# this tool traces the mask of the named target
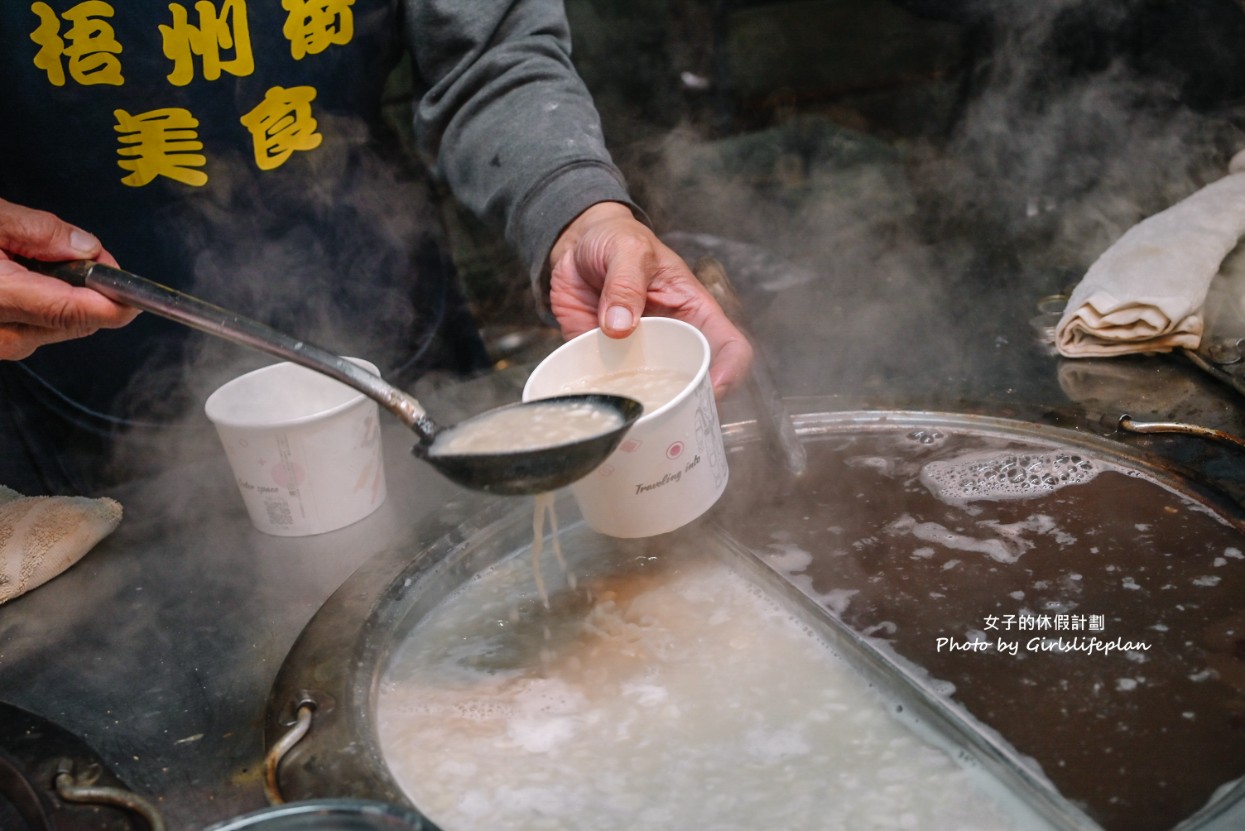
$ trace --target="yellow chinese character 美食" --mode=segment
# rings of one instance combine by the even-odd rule
[[[29,36],[40,48],[34,59],[35,66],[46,72],[49,82],[55,86],[64,86],[66,82],[65,67],[61,60],[67,61],[69,75],[79,85],[122,85],[124,81],[119,57],[122,47],[109,20],[114,15],[114,8],[102,0],[86,0],[64,11],[63,18],[69,25],[61,36],[61,20],[45,2],[34,2],[30,9],[40,19],[39,27]]]
[[[130,173],[120,181],[129,186],[136,187],[147,185],[160,175],[191,186],[203,186],[209,178],[206,173],[198,169],[206,164],[206,158],[200,152],[204,147],[197,134],[199,123],[188,110],[180,108],[164,108],[133,115],[124,110],[115,110],[116,123],[115,130],[119,134],[118,165]]]
[[[282,32],[290,43],[292,57],[298,61],[309,54],[319,54],[332,45],[344,45],[350,43],[354,33],[352,6],[355,0],[282,0],[282,7],[289,13]]]
[[[255,161],[260,170],[272,170],[285,162],[293,152],[314,149],[322,143],[322,137],[317,131],[317,120],[313,117],[310,104],[316,98],[316,89],[308,86],[290,88],[274,87],[268,90],[263,101],[240,119],[252,134]]]
[[[224,70],[240,78],[252,74],[254,65],[245,0],[223,0],[219,13],[211,0],[198,0],[195,5],[199,20],[197,27],[189,22],[189,14],[185,6],[175,3],[168,5],[174,21],[171,25],[160,24],[164,53],[173,63],[173,69],[166,78],[175,86],[185,86],[193,80],[195,75],[194,55],[198,55],[202,61],[202,76],[207,81],[217,80]],[[231,50],[233,57],[225,57]]]

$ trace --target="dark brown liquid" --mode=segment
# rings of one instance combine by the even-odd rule
[[[810,463],[804,478],[778,495],[770,488],[743,489],[744,475],[735,480],[715,514],[733,535],[784,570],[794,547],[812,556],[802,573],[816,596],[835,596],[840,619],[858,631],[888,640],[895,652],[955,687],[952,699],[1038,764],[1057,789],[1109,831],[1154,831],[1171,828],[1204,806],[1218,787],[1245,775],[1245,556],[1245,538],[1188,499],[1151,481],[1107,468],[1089,481],[1032,498],[951,505],[935,497],[918,479],[923,463],[984,449],[1026,449],[1022,444],[952,433],[925,445],[902,430],[890,435],[833,435],[807,443]],[[1020,536],[1031,545],[1013,562],[915,537],[910,528],[929,522],[963,538],[988,539],[999,524],[1026,523]],[[1102,616],[1103,631],[1006,631],[1004,616],[1026,613]],[[1030,638],[1090,638],[1143,642],[1150,648],[1111,654],[1028,650]],[[1018,654],[937,650],[939,637],[969,641],[974,630],[995,640],[1019,641]],[[736,457],[731,468],[742,471],[761,462]]]

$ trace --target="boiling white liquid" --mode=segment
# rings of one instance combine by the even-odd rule
[[[681,370],[663,367],[639,367],[582,379],[563,385],[563,391],[569,393],[596,392],[626,396],[638,401],[643,405],[646,415],[672,400],[689,385],[694,376]]]
[[[448,429],[437,436],[431,451],[432,455],[477,454],[537,449],[563,444],[604,434],[621,426],[623,422],[622,414],[610,407],[590,402],[534,402],[521,406],[504,408],[478,416]]]
[[[607,830],[708,828],[805,830],[903,828],[927,831],[1000,831],[1023,827],[980,789],[975,778],[899,722],[865,682],[821,640],[716,559],[704,558],[653,576],[643,572],[596,585],[595,599],[580,621],[540,641],[540,657],[525,665],[496,664],[498,627],[524,624],[504,610],[531,576],[505,563],[468,584],[420,622],[395,659],[379,690],[378,730],[387,764],[414,804],[446,831],[470,831],[477,828]]]

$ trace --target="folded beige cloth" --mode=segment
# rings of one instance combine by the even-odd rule
[[[0,604],[37,587],[57,576],[77,562],[97,543],[113,531],[121,520],[122,506],[113,499],[58,496],[27,497],[0,485]]]
[[[1072,294],[1055,331],[1056,347],[1064,357],[1095,357],[1148,352],[1163,352],[1178,348],[1197,349],[1204,330],[1203,308],[1209,287],[1224,260],[1245,234],[1245,151],[1232,160],[1230,174],[1128,230],[1095,261]]]

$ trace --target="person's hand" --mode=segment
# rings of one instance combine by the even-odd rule
[[[621,203],[605,202],[589,207],[564,230],[551,251],[551,308],[567,339],[599,326],[608,336],[620,338],[631,334],[643,314],[677,318],[699,328],[706,337],[712,350],[710,379],[719,398],[742,380],[752,363],[752,347],[690,270],[686,263]]]
[[[0,200],[0,360],[17,360],[29,357],[39,346],[89,335],[102,328],[116,328],[127,324],[137,316],[138,310],[114,302],[90,289],[71,286],[60,280],[30,271],[11,257],[16,256],[48,261],[91,259],[116,267],[116,261],[94,236],[47,213]]]

